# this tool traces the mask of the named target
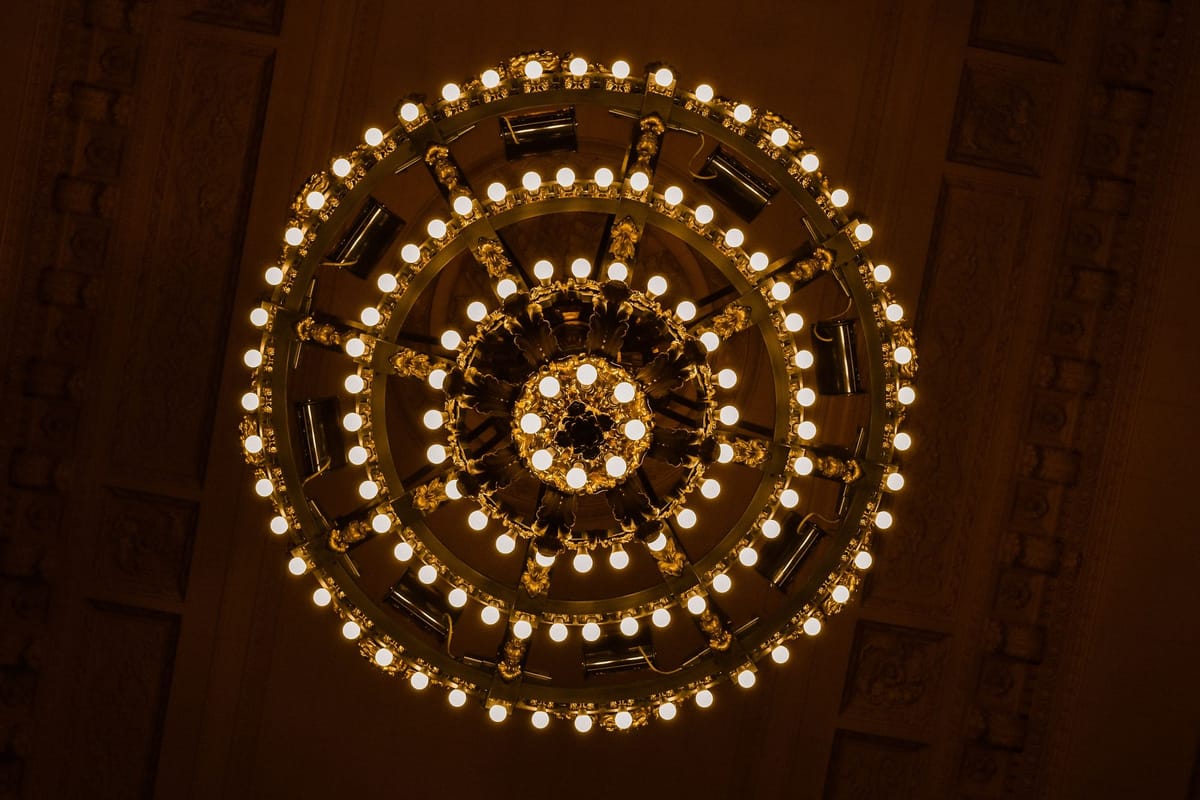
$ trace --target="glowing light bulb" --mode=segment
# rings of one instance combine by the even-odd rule
[[[705,225],[711,222],[715,218],[715,213],[712,207],[706,204],[701,204],[694,210],[694,217],[698,223]]]
[[[725,245],[731,248],[739,247],[744,243],[745,237],[743,232],[737,228],[731,228],[724,234],[724,241]]]
[[[303,230],[298,227],[291,227],[286,230],[284,238],[286,243],[292,246],[298,246],[304,241],[305,235]]]
[[[578,77],[586,74],[588,67],[587,61],[580,57],[573,57],[568,65],[569,72],[574,76]]]
[[[722,463],[730,463],[733,459],[735,454],[732,446],[723,442],[718,444],[717,462]]]
[[[630,712],[622,710],[616,713],[613,718],[615,726],[621,730],[627,730],[632,726],[633,718]]]
[[[763,522],[761,528],[764,537],[768,539],[775,539],[781,534],[781,525],[777,520],[769,518]]]
[[[379,648],[374,655],[374,660],[379,666],[384,667],[390,666],[393,662],[394,658],[394,654],[388,648]]]
[[[758,251],[749,256],[749,263],[752,269],[757,272],[760,272],[766,269],[769,264],[769,258],[764,252]]]
[[[731,426],[736,424],[740,418],[740,414],[737,408],[732,405],[725,405],[719,409],[718,416],[723,425]]]
[[[372,529],[377,533],[385,533],[390,530],[392,523],[391,519],[387,514],[381,513],[377,513],[372,518]]]
[[[668,206],[673,207],[679,204],[683,199],[683,190],[678,186],[672,185],[665,190],[663,196],[664,201]]]
[[[712,692],[706,689],[703,689],[696,694],[695,699],[696,705],[703,709],[706,709],[712,706],[714,699]]]
[[[657,85],[664,88],[669,87],[674,81],[674,76],[671,70],[666,67],[660,67],[653,75],[654,80]]]
[[[910,386],[901,386],[897,392],[897,400],[903,405],[910,405],[915,401],[916,395],[915,390]]]
[[[557,397],[561,389],[559,381],[553,376],[547,375],[540,379],[538,386],[539,393],[543,396],[549,398]]]
[[[716,498],[721,493],[721,484],[715,479],[710,478],[705,480],[701,483],[700,492],[705,498],[712,499]]]
[[[636,395],[636,389],[630,382],[622,381],[615,385],[613,392],[614,398],[621,404],[632,402]]]
[[[243,445],[246,452],[253,455],[262,451],[263,447],[263,441],[261,437],[257,435],[250,435],[245,438]]]
[[[575,571],[581,574],[585,574],[591,570],[593,566],[593,560],[590,554],[584,552],[576,554],[572,560],[572,566]]]
[[[576,466],[568,470],[565,477],[567,483],[570,488],[578,490],[583,488],[587,482],[587,474],[585,470],[580,467]]]
[[[893,353],[893,358],[896,363],[900,365],[905,365],[911,362],[913,357],[912,351],[909,347],[901,345],[903,346],[896,347]]]
[[[712,101],[714,97],[714,90],[710,85],[702,83],[696,87],[694,94],[699,101],[704,103],[708,103]]]
[[[541,186],[541,177],[537,172],[529,171],[522,176],[522,185],[527,192],[536,192]]]
[[[503,183],[497,182],[493,182],[487,187],[486,192],[488,199],[494,203],[498,203],[504,200],[507,194],[507,189]]]
[[[468,516],[468,525],[472,530],[479,531],[483,530],[488,525],[489,519],[488,515],[483,511],[478,509],[471,512]]]
[[[732,388],[736,385],[738,377],[736,372],[732,369],[726,368],[719,371],[717,375],[717,382],[720,387],[726,389]]]
[[[505,721],[508,716],[508,710],[505,706],[498,704],[494,704],[489,707],[488,712],[489,717],[493,722],[500,723]]]
[[[554,269],[553,264],[549,261],[545,259],[541,259],[534,263],[533,271],[536,278],[543,281],[548,280],[553,277]]]
[[[512,627],[513,635],[518,639],[524,640],[529,638],[532,633],[532,625],[527,619],[520,619],[515,622]]]
[[[588,733],[593,727],[593,721],[591,717],[586,714],[580,713],[574,719],[574,726],[579,733]]]
[[[248,367],[253,369],[259,367],[262,363],[262,355],[260,351],[256,349],[247,349],[243,355],[243,363]]]
[[[515,282],[508,278],[504,278],[497,283],[496,290],[497,295],[502,299],[509,297],[518,290]]]
[[[851,593],[848,587],[839,584],[834,587],[831,592],[831,596],[834,601],[840,604],[842,604],[848,601]]]
[[[786,508],[795,508],[799,502],[799,495],[794,489],[787,489],[780,493],[780,504]]]
[[[771,650],[771,657],[774,662],[778,664],[786,663],[790,657],[790,652],[785,645],[779,644]]]
[[[579,279],[587,278],[591,271],[592,265],[586,258],[578,258],[572,261],[571,268],[572,275]]]
[[[568,629],[566,625],[560,622],[555,622],[550,626],[549,635],[552,641],[561,643],[568,637]]]
[[[393,549],[393,557],[398,561],[403,563],[409,561],[413,557],[414,553],[412,546],[409,543],[401,541]]]
[[[600,167],[594,174],[594,181],[598,187],[605,189],[609,187],[613,184],[615,177],[613,171],[606,167]]]
[[[264,278],[267,283],[272,286],[277,286],[282,283],[284,275],[283,270],[276,266],[272,266],[265,271]]]
[[[807,387],[803,387],[797,391],[796,398],[798,403],[803,407],[810,407],[816,402],[816,395],[813,389]]]
[[[732,581],[729,575],[725,573],[719,573],[713,577],[712,584],[714,591],[721,594],[727,593],[732,587]]]
[[[815,617],[810,617],[803,623],[803,629],[806,634],[810,636],[815,636],[820,633],[822,626],[821,620]]]
[[[628,421],[625,425],[623,431],[625,436],[632,441],[637,441],[643,438],[647,431],[646,425],[640,420],[634,419]]]
[[[619,629],[624,636],[631,637],[636,635],[640,627],[637,619],[631,616],[626,616],[621,619],[619,625]]]
[[[419,246],[412,243],[408,243],[403,246],[400,252],[402,260],[409,264],[415,264],[421,259],[421,250]]]
[[[630,71],[630,66],[625,60],[617,60],[612,64],[611,71],[614,77],[620,80],[623,80],[629,77]]]
[[[498,552],[504,555],[508,555],[514,552],[516,545],[516,540],[510,535],[505,533],[498,536],[495,541],[495,546]]]
[[[351,162],[344,158],[336,158],[332,164],[332,171],[335,176],[340,178],[344,178],[351,172],[352,168]]]
[[[656,537],[645,544],[652,552],[660,552],[664,550],[668,541],[666,535],[660,531]]]
[[[785,147],[790,141],[790,136],[787,130],[781,127],[777,127],[771,131],[770,138],[771,142],[777,147]]]
[[[532,454],[530,458],[531,464],[537,471],[544,471],[552,465],[553,461],[553,455],[548,449],[539,449]]]
[[[332,602],[332,594],[322,586],[314,591],[312,597],[313,603],[319,607],[327,607]]]
[[[679,526],[685,529],[691,529],[696,523],[698,518],[696,513],[693,509],[683,508],[676,515],[676,521]]]
[[[904,432],[898,432],[893,439],[893,445],[897,451],[907,451],[911,446],[912,441],[910,435]]]
[[[660,275],[655,275],[647,280],[647,292],[653,296],[660,296],[666,292],[669,285],[664,277]]]
[[[800,165],[803,170],[810,173],[818,169],[820,164],[819,157],[814,153],[806,153],[800,160]]]
[[[707,608],[707,603],[703,596],[699,595],[693,595],[687,599],[687,610],[694,615],[701,615]]]
[[[447,374],[446,370],[440,368],[436,368],[430,372],[427,378],[427,381],[431,387],[437,390],[442,390]]]
[[[314,191],[307,194],[305,200],[306,205],[312,210],[319,210],[324,207],[326,200],[325,195],[320,192]]]
[[[400,106],[399,115],[402,120],[409,123],[414,122],[420,115],[420,109],[414,102],[405,102]]]
[[[447,601],[450,606],[454,608],[461,608],[465,606],[468,601],[468,593],[460,587],[456,587],[447,594]]]
[[[555,555],[544,553],[539,550],[535,549],[534,554],[535,563],[539,566],[547,569],[553,566],[555,559]]]
[[[520,420],[520,427],[523,432],[531,435],[537,433],[542,427],[543,422],[541,417],[535,413],[530,412],[523,415]]]
[[[443,220],[434,218],[427,223],[427,234],[433,238],[440,239],[446,235],[448,229],[446,224]]]
[[[253,325],[260,328],[266,325],[269,320],[269,312],[264,307],[257,307],[250,312],[250,320]]]
[[[527,78],[534,80],[540,78],[543,74],[544,69],[542,64],[535,60],[531,60],[525,63],[524,72]]]
[[[591,642],[597,641],[600,637],[601,633],[601,628],[596,622],[591,621],[584,624],[582,627],[581,633],[584,640]]]
[[[533,727],[540,730],[546,728],[550,722],[550,715],[545,711],[540,709],[533,712],[530,719]]]
[[[466,692],[460,689],[454,688],[448,694],[447,699],[451,707],[460,708],[466,704],[468,698]]]
[[[886,479],[886,487],[893,492],[901,490],[905,486],[905,481],[902,475],[898,472],[891,472]]]
[[[486,69],[481,75],[481,82],[484,87],[490,89],[495,88],[501,83],[501,77],[498,71],[494,69]]]
[[[864,243],[870,241],[873,236],[873,230],[872,226],[864,222],[860,222],[854,227],[853,231],[855,238]]]
[[[657,713],[660,718],[665,721],[673,720],[676,716],[677,712],[677,708],[673,702],[664,702],[658,706]]]
[[[444,491],[447,497],[452,500],[456,500],[461,499],[463,495],[461,490],[459,487],[457,478],[452,478],[446,482]]]
[[[618,478],[624,476],[627,470],[627,463],[622,457],[613,455],[606,460],[605,466],[607,474],[614,478]]]
[[[268,478],[260,478],[255,484],[255,492],[261,497],[268,497],[273,493],[274,489],[272,481]]]
[[[665,608],[658,608],[653,611],[651,615],[651,620],[653,625],[658,628],[665,628],[671,623],[671,615],[669,610]]]
[[[812,439],[816,436],[817,430],[815,423],[806,419],[797,426],[797,432],[800,438],[807,441]]]
[[[843,189],[835,189],[830,195],[830,201],[832,205],[838,208],[842,208],[848,203],[849,199],[848,193]]]
[[[709,353],[714,352],[719,348],[721,341],[719,336],[713,331],[705,331],[699,338],[701,343]]]
[[[473,210],[474,204],[470,196],[466,195],[459,195],[452,201],[452,207],[455,213],[461,216],[468,216]]]
[[[485,605],[481,610],[480,614],[482,623],[490,626],[496,624],[500,618],[500,611],[495,606],[489,605]]]
[[[787,330],[791,332],[798,332],[803,328],[804,322],[803,315],[793,312],[785,315],[784,325]]]
[[[869,569],[873,563],[873,558],[869,551],[863,550],[855,554],[854,563],[858,569],[863,570]]]
[[[740,687],[748,689],[754,686],[756,682],[756,675],[751,669],[744,669],[737,674],[736,679],[737,682]]]
[[[745,566],[750,567],[754,566],[757,562],[758,558],[758,552],[752,547],[747,546],[739,551],[738,556],[739,562]]]
[[[786,301],[791,295],[792,290],[790,284],[785,281],[778,281],[772,284],[770,291],[772,298],[779,302]]]
[[[446,448],[440,444],[433,444],[428,447],[426,453],[427,459],[433,464],[440,464],[445,461],[448,455]]]
[[[885,318],[892,322],[898,322],[902,320],[904,313],[902,306],[897,303],[890,303],[885,310]]]
[[[812,352],[805,349],[798,350],[794,358],[795,365],[802,369],[807,369],[813,366],[814,358]]]
[[[623,570],[629,565],[629,554],[622,548],[618,547],[614,547],[609,554],[608,560],[611,567],[617,570]]]
[[[374,481],[370,480],[365,480],[358,485],[358,493],[363,499],[370,500],[377,496],[379,492],[378,484]]]
[[[345,622],[341,630],[343,637],[349,640],[357,639],[361,634],[361,626],[356,622],[352,620]]]
[[[753,115],[753,111],[748,105],[743,103],[736,106],[733,112],[733,116],[736,121],[743,124],[749,121]]]
[[[351,464],[358,466],[366,462],[368,457],[368,452],[364,446],[356,445],[350,448],[348,452],[347,457]]]
[[[891,268],[885,264],[877,264],[873,270],[873,276],[877,283],[887,283],[890,279],[892,275]]]
[[[585,362],[577,367],[576,372],[576,379],[582,386],[589,386],[595,383],[598,377],[598,372],[596,368],[593,364]]]
[[[607,274],[610,280],[625,282],[629,275],[629,270],[627,266],[620,262],[614,262],[607,268]]]
[[[444,415],[439,411],[435,409],[430,409],[425,412],[422,419],[424,426],[430,430],[436,430],[441,428],[444,422]]]
[[[686,322],[695,318],[697,311],[695,304],[689,300],[683,300],[677,306],[675,312],[680,319]]]
[[[371,147],[376,147],[382,143],[383,139],[383,133],[378,127],[370,127],[364,133],[364,142]]]
[[[356,412],[350,412],[345,414],[342,421],[342,425],[344,429],[350,432],[356,432],[362,428],[364,421],[361,415]]]
[[[457,84],[449,83],[442,87],[441,93],[444,100],[448,102],[455,102],[461,98],[461,89]]]
[[[875,527],[881,530],[887,530],[893,525],[893,517],[891,513],[887,511],[878,511],[875,516]]]
[[[629,181],[631,188],[636,192],[644,192],[649,186],[650,181],[648,176],[645,172],[637,171],[630,176]]]
[[[307,564],[302,557],[296,556],[291,559],[288,563],[288,571],[292,574],[297,576],[302,575],[307,571]]]
[[[382,273],[377,279],[377,286],[380,291],[384,293],[390,293],[395,291],[398,287],[398,281],[393,273]]]
[[[561,188],[568,188],[572,186],[576,179],[576,173],[569,167],[561,167],[556,173],[556,181]]]

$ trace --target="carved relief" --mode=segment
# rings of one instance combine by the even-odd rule
[[[99,583],[115,590],[142,592],[166,599],[183,600],[198,510],[196,503],[110,487],[105,495],[96,540],[96,557],[93,564],[94,575]]]
[[[1058,61],[1062,60],[1065,36],[1073,3],[1062,0],[977,0],[972,21],[970,45],[977,47],[1009,52],[1028,57]]]
[[[856,632],[843,702],[843,712],[848,716],[880,718],[909,725],[922,725],[929,722],[936,713],[940,696],[940,680],[946,657],[946,645],[944,634],[878,623],[860,621]]]
[[[188,18],[196,21],[272,34],[279,34],[286,0],[191,0],[192,11],[188,14]]]
[[[1014,70],[980,64],[967,64],[963,73],[949,151],[949,159],[992,168],[1033,175],[1039,175],[1057,94],[1054,80],[1034,70]]]
[[[926,770],[926,747],[918,742],[875,736],[839,729],[835,734],[823,796],[827,800],[871,800],[884,797],[896,800],[917,796]]]

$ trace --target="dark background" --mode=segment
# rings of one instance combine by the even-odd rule
[[[1200,659],[1196,470],[1197,359],[1192,309],[1199,293],[1198,6],[1183,0],[867,0],[855,3],[387,3],[380,0],[51,0],[4,4],[0,187],[0,360],[5,365],[0,443],[0,797],[777,797],[1200,797],[1197,751]],[[792,118],[876,229],[875,256],[896,266],[896,294],[914,316],[922,364],[905,492],[861,599],[750,692],[719,690],[715,708],[632,734],[579,736],[562,723],[538,734],[521,718],[496,727],[477,709],[450,710],[441,691],[418,694],[369,667],[307,599],[312,584],[287,576],[285,547],[266,532],[267,506],[254,497],[235,434],[245,374],[238,354],[255,340],[244,318],[278,245],[288,202],[305,178],[374,123],[387,128],[394,98],[476,73],[503,57],[531,48],[571,49],[595,60],[670,61],[685,87],[700,82]]]

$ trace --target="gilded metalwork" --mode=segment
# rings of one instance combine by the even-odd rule
[[[364,520],[354,520],[341,527],[331,530],[328,539],[330,549],[340,553],[346,552],[350,546],[364,540],[369,536],[371,531],[370,524]]]
[[[734,303],[727,306],[717,315],[710,320],[707,327],[723,339],[728,338],[750,327],[752,321],[750,309],[746,306],[738,303]]]
[[[764,440],[739,437],[728,437],[722,440],[733,448],[733,460],[741,464],[754,467],[762,466],[768,459],[770,455],[770,443]]]
[[[400,346],[395,353],[389,358],[389,363],[397,375],[407,377],[427,378],[434,369],[448,367],[449,363],[435,356]]]
[[[341,329],[337,326],[327,322],[320,322],[311,317],[304,317],[295,324],[296,335],[302,341],[310,341],[329,347],[337,347],[342,345],[352,336],[351,332]]]
[[[449,499],[445,494],[446,482],[445,477],[437,477],[415,488],[410,495],[413,507],[425,514],[430,514]]]
[[[614,223],[611,232],[608,253],[612,260],[628,264],[634,261],[638,242],[641,232],[636,222],[629,215]]]
[[[510,682],[514,680],[521,674],[523,661],[528,647],[528,639],[522,639],[510,634],[503,646],[503,658],[497,665],[497,672],[503,680]]]
[[[425,161],[430,167],[438,183],[444,188],[446,192],[452,195],[462,190],[461,181],[461,176],[457,167],[450,156],[449,148],[441,144],[432,144],[425,153]]]
[[[709,645],[713,650],[722,651],[728,650],[732,642],[732,635],[724,626],[719,617],[707,608],[697,619],[700,628],[708,638]]]
[[[799,260],[792,266],[789,272],[793,280],[802,284],[810,282],[821,274],[830,270],[833,264],[833,255],[828,249],[818,246],[810,256]]]
[[[504,278],[512,278],[512,264],[508,257],[503,246],[498,240],[480,238],[471,251],[493,280],[498,281]]]
[[[665,545],[659,551],[649,550],[661,573],[668,576],[677,577],[682,574],[687,564],[685,556],[678,548],[672,538],[667,536]]]
[[[862,467],[856,459],[845,459],[830,455],[814,455],[812,459],[815,472],[823,477],[833,480],[837,480],[847,484],[857,481],[862,476]]]

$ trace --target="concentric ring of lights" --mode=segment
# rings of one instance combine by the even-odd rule
[[[455,707],[475,696],[496,722],[523,708],[539,728],[555,717],[574,720],[576,730],[625,729],[643,724],[653,715],[670,720],[687,699],[706,709],[723,678],[748,689],[763,656],[783,664],[792,638],[820,633],[823,619],[841,609],[871,564],[870,540],[894,522],[883,498],[904,485],[894,459],[912,440],[900,430],[916,366],[912,337],[887,288],[890,268],[872,263],[862,249],[874,231],[844,214],[845,190],[830,190],[797,130],[776,114],[717,97],[706,84],[685,92],[665,66],[635,78],[624,61],[605,66],[544,52],[517,56],[461,86],[449,84],[437,103],[406,102],[398,109],[399,125],[387,132],[369,128],[360,146],[311,179],[295,201],[280,260],[265,273],[272,297],[251,313],[251,322],[263,330],[262,343],[243,358],[253,371],[252,390],[243,396],[243,444],[259,495],[270,498],[278,511],[269,528],[294,542],[289,572],[316,576],[315,604],[336,610],[343,634],[382,670],[405,676],[414,689],[442,685]],[[428,383],[441,390],[450,376],[444,409],[426,411],[427,428],[446,426],[443,440],[429,444],[429,462],[444,473],[407,486],[391,458],[385,407],[388,366],[398,349],[397,333],[424,289],[453,258],[513,223],[543,215],[595,211],[614,215],[635,206],[649,226],[688,244],[725,276],[765,345],[774,377],[775,415],[770,436],[755,443],[764,454],[760,479],[740,518],[708,553],[651,587],[614,597],[578,600],[532,595],[524,579],[561,568],[591,569],[591,551],[632,546],[645,547],[662,565],[678,554],[700,504],[719,495],[721,485],[707,475],[744,448],[735,408],[716,399],[726,379],[701,361],[687,368],[699,388],[695,449],[682,476],[639,522],[591,538],[540,523],[536,511],[522,515],[505,506],[498,489],[469,475],[458,383],[480,340],[502,323],[506,301],[528,301],[513,274],[494,283],[497,308],[467,309],[474,332],[447,331],[429,354]],[[428,221],[425,240],[402,239],[396,270],[385,269],[377,281],[383,297],[356,320],[318,321],[309,314],[310,291],[334,238],[375,185],[485,119],[552,104],[593,104],[644,120],[648,113],[722,142],[771,178],[799,208],[862,321],[871,415],[848,499],[817,577],[764,615],[735,626],[708,613],[711,606],[757,558],[756,546],[779,535],[780,521],[804,512],[800,502],[817,455],[817,432],[804,410],[820,399],[803,381],[813,355],[794,343],[805,322],[788,304],[790,292],[781,277],[798,256],[790,253],[774,261],[747,246],[742,230],[717,224],[708,205],[688,206],[678,186],[654,186],[652,171],[601,169],[589,179],[566,169],[551,177],[528,172],[519,189],[492,184],[484,194],[462,185],[446,218]],[[356,406],[342,421],[351,438],[348,464],[364,471],[357,491],[369,507],[356,522],[330,522],[314,511],[298,464],[296,424],[289,405],[293,359],[303,341],[338,346],[354,366],[344,383]],[[338,524],[352,537],[391,537],[396,557],[456,609],[476,610],[488,625],[508,617],[502,653],[519,653],[509,666],[469,664],[411,629],[362,587]],[[592,642],[601,628],[631,636],[642,627],[665,627],[673,616],[697,618],[712,646],[673,670],[650,669],[637,680],[564,687],[524,680],[521,658],[543,626],[554,644],[575,636]],[[656,315],[662,328],[716,353],[722,342],[688,298],[672,310],[635,263],[578,260],[544,268],[524,291],[534,298],[562,292],[600,295],[606,286],[627,286],[629,302]],[[446,546],[426,523],[417,495],[471,505],[470,527],[501,526],[496,549],[528,547],[521,584],[504,583],[477,570],[466,555]],[[583,496],[630,481],[641,453],[604,476],[567,488]],[[580,349],[531,366],[531,380],[543,380],[560,361],[604,363],[598,354]],[[524,435],[524,407],[509,422],[512,435]],[[613,362],[612,375],[630,371]]]

